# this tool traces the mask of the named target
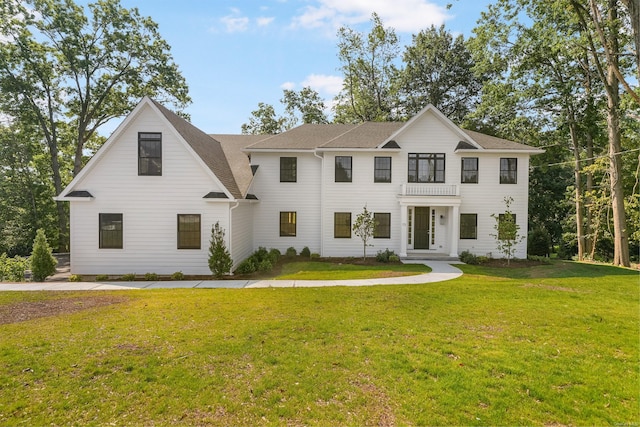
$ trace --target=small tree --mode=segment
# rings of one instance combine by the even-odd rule
[[[211,271],[215,277],[219,278],[230,271],[233,263],[231,256],[226,246],[224,236],[225,238],[225,233],[217,221],[212,227],[211,232],[211,239],[210,243],[208,264]]]
[[[57,260],[53,257],[51,248],[49,247],[45,233],[43,229],[38,229],[34,241],[32,254],[30,260],[32,280],[37,282],[41,282],[56,272]]]
[[[363,210],[356,218],[352,228],[355,235],[361,238],[363,242],[363,260],[366,260],[366,247],[372,245],[368,245],[368,241],[373,237],[377,222],[374,217],[373,213],[367,210],[366,204]]]
[[[490,235],[496,239],[496,242],[498,251],[503,253],[507,260],[507,265],[510,265],[510,260],[516,252],[516,245],[524,240],[525,236],[520,236],[519,231],[520,227],[517,225],[515,215],[511,212],[510,207],[514,200],[512,197],[509,196],[504,198],[505,208],[504,214],[492,214],[491,216],[496,220],[496,224],[494,226],[496,233]]]

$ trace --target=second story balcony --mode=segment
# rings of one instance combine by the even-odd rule
[[[420,183],[409,183],[401,185],[401,196],[460,196],[460,190],[459,185],[453,184],[442,184]]]

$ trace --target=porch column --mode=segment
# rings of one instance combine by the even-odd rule
[[[406,205],[401,203],[400,206],[400,239],[401,239],[400,244],[400,250],[399,257],[403,258],[407,256],[407,233],[408,209]]]
[[[460,222],[459,205],[455,205],[450,208],[452,212],[451,219],[451,243],[450,252],[449,256],[454,257],[458,257],[459,228]]]

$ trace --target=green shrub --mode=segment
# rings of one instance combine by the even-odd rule
[[[56,272],[57,260],[53,257],[51,249],[48,244],[45,233],[43,229],[38,229],[34,240],[33,251],[30,260],[32,281],[41,282]]]
[[[10,259],[4,252],[0,257],[0,282],[21,282],[25,281],[25,272],[27,269],[28,263],[27,259],[19,256],[16,256]]]
[[[145,273],[144,277],[145,281],[156,281],[158,280],[158,276],[156,273],[152,273],[148,272],[149,273]]]
[[[123,275],[121,278],[121,280],[126,281],[135,281],[136,277],[136,274],[134,273],[130,273]]]
[[[171,276],[171,280],[178,281],[184,280],[185,276],[181,271],[176,271],[178,272],[174,272]]]
[[[477,256],[468,251],[464,251],[459,254],[459,257],[460,261],[466,264],[472,265],[476,265],[480,263],[480,262]]]
[[[399,262],[400,260],[400,258],[396,255],[390,255],[389,258],[389,262]]]
[[[388,249],[388,248],[384,250],[386,251],[379,251],[376,255],[376,261],[379,262],[387,263],[390,261],[390,257],[393,256],[397,256],[394,251]]]
[[[316,259],[320,258],[320,254],[316,253],[311,253],[310,256],[311,259]]]
[[[535,261],[545,264],[549,264],[551,263],[549,257],[542,256],[530,255],[529,257],[528,255],[528,260]]]
[[[290,257],[288,258],[295,257],[297,254],[297,252],[295,248],[293,247],[288,247],[286,251],[286,257]]]
[[[271,270],[273,267],[269,259],[264,259],[259,263],[257,267],[258,271],[265,272],[271,271]]]
[[[81,282],[83,281],[83,277],[80,275],[73,274],[69,276],[68,281],[71,282]]]
[[[275,265],[278,261],[281,255],[281,253],[278,249],[272,248],[269,252],[269,260],[271,261],[272,265]]]
[[[219,278],[229,273],[233,265],[233,261],[229,252],[226,246],[225,239],[224,240],[225,232],[224,230],[220,225],[218,221],[211,227],[211,239],[210,243],[208,263],[210,270],[215,277]]]
[[[300,255],[300,256],[308,258],[310,258],[311,252],[310,254],[310,249],[306,246],[301,250]]]
[[[236,273],[241,274],[250,274],[255,272],[256,271],[256,267],[254,263],[252,257],[248,258],[242,262],[240,264],[236,270]]]
[[[536,228],[529,234],[528,239],[528,254],[536,256],[549,256],[551,247],[551,238],[549,233],[544,229],[540,228]]]
[[[105,274],[100,274],[95,276],[95,281],[105,281],[109,279],[109,276]]]

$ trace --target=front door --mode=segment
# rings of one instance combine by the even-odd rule
[[[430,207],[415,207],[415,218],[414,241],[414,249],[429,249],[430,232],[429,225],[429,217]]]

